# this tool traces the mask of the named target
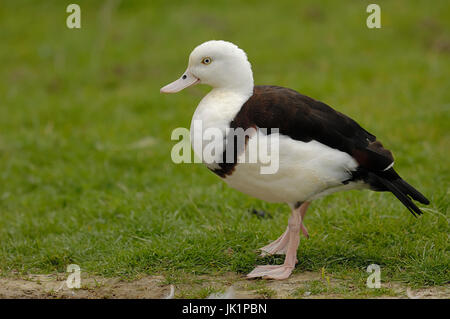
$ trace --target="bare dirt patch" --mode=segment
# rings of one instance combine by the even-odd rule
[[[108,298],[162,298],[167,295],[171,287],[161,284],[165,279],[160,276],[151,276],[145,277],[132,281],[124,281],[119,278],[85,277],[82,276],[81,287],[78,289],[69,289],[66,283],[67,275],[31,275],[26,278],[0,278],[0,298],[97,298],[101,299]]]
[[[249,280],[242,276],[235,274],[229,274],[213,276],[193,276],[189,278],[184,278],[181,282],[169,284],[163,276],[145,276],[132,281],[127,281],[120,278],[105,278],[97,276],[82,276],[80,289],[69,289],[66,284],[67,274],[35,275],[14,278],[8,277],[0,278],[0,298],[64,298],[113,299],[118,298],[159,299],[166,298],[174,292],[173,298],[206,298],[212,294],[216,297],[226,297],[247,299],[272,298],[393,298],[450,298],[450,285],[417,289],[412,289],[399,283],[383,284],[381,293],[373,293],[374,290],[356,288],[350,283],[344,280],[325,278],[319,273],[309,272],[295,274],[288,279],[283,281],[261,280]]]

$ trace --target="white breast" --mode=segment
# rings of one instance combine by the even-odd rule
[[[202,151],[211,140],[205,139],[204,134],[207,129],[212,128],[220,130],[225,138],[226,131],[232,121],[241,108],[243,104],[247,101],[251,94],[242,94],[223,89],[212,89],[201,101],[197,107],[192,118],[190,131],[192,148],[197,157],[201,158]],[[216,168],[219,166],[209,163],[204,163],[211,168]],[[223,154],[217,154],[217,161],[221,160]],[[199,123],[202,125],[193,125]]]

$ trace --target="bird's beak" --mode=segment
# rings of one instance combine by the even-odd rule
[[[192,86],[200,82],[200,80],[196,77],[191,74],[187,69],[186,71],[180,78],[173,82],[167,85],[160,89],[161,94],[162,93],[175,93],[180,91],[190,86]]]

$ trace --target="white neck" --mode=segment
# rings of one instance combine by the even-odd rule
[[[232,83],[228,84],[223,84],[220,86],[213,86],[213,90],[223,91],[223,92],[227,91],[231,94],[238,94],[247,95],[249,98],[253,93],[254,83],[252,71],[251,71],[250,67],[247,69],[241,69],[234,77]]]
[[[240,87],[239,90],[228,88],[214,88],[201,100],[194,113],[192,120],[202,120],[204,128],[209,127],[218,127],[216,128],[228,127],[230,122],[232,121],[241,108],[244,103],[250,98],[253,93],[253,83],[247,87]]]

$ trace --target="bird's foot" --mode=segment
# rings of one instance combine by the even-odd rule
[[[275,279],[279,280],[286,279],[290,276],[294,268],[293,266],[281,265],[266,265],[262,266],[258,266],[251,272],[246,276],[249,278],[263,277],[265,279]]]
[[[287,229],[278,239],[268,245],[264,246],[265,247],[260,248],[261,252],[260,256],[263,257],[268,255],[281,254],[286,254],[287,248],[289,242],[289,238],[288,231]]]
[[[270,255],[279,254],[286,254],[289,242],[289,229],[287,229],[278,239],[268,245],[265,246],[259,249],[261,252],[260,256],[263,257]],[[309,236],[305,226],[301,222],[301,230],[303,234],[306,238],[309,238]]]

